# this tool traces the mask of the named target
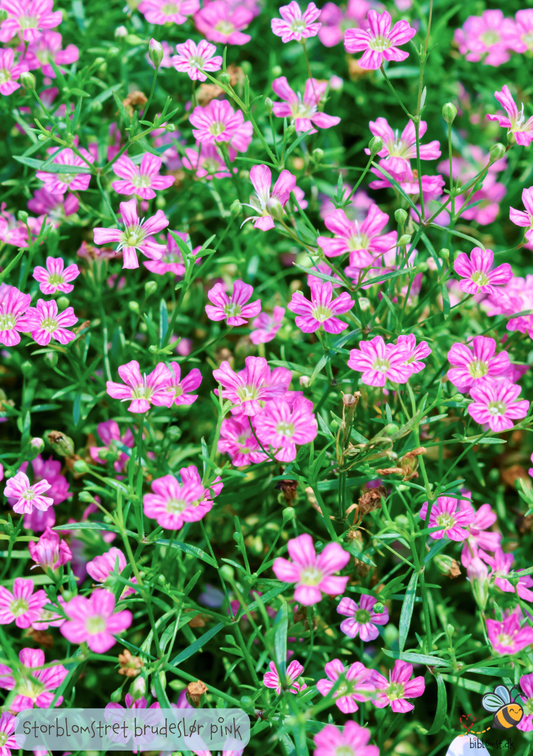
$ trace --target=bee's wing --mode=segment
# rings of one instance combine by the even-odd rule
[[[486,711],[495,712],[499,710],[505,703],[500,697],[494,693],[490,693],[484,695],[482,699],[482,706]]]
[[[507,687],[503,685],[499,685],[494,689],[494,694],[502,699],[506,704],[511,702],[511,698],[510,693]]]

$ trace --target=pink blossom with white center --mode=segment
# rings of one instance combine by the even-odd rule
[[[190,148],[185,149],[186,156],[183,159],[183,166],[187,169],[195,172],[196,178],[204,178],[208,179],[230,177],[231,175],[226,166],[224,159],[218,150],[215,144],[203,144],[197,141],[196,149]]]
[[[296,177],[287,170],[282,171],[273,188],[271,190],[272,177],[271,170],[265,165],[253,165],[250,171],[250,178],[256,193],[250,197],[250,203],[246,205],[251,208],[256,214],[246,219],[242,225],[252,219],[254,227],[264,231],[274,228],[274,218],[279,219],[284,213],[284,208],[296,186]]]
[[[510,210],[510,220],[516,225],[527,229],[525,233],[525,237],[529,243],[533,243],[533,187],[528,188],[524,188],[522,194],[522,201],[526,210],[524,211],[517,210],[511,207]]]
[[[322,8],[320,14],[321,27],[318,32],[318,36],[321,42],[327,47],[331,47],[336,45],[343,41],[344,33],[346,29],[362,26],[365,22],[366,16],[371,6],[366,0],[349,0],[345,11],[341,10],[334,2],[327,2]]]
[[[416,338],[414,334],[398,335],[397,343],[398,347],[406,350],[409,355],[405,362],[405,364],[411,368],[413,373],[417,373],[424,369],[427,366],[421,360],[430,355],[432,351],[426,341],[421,341],[417,346],[416,342]]]
[[[223,44],[236,45],[243,45],[250,41],[251,36],[242,32],[250,24],[254,17],[254,13],[243,5],[238,5],[232,10],[224,0],[215,0],[202,8],[194,17],[194,22],[199,32],[203,34],[209,41]]]
[[[389,680],[376,670],[372,671],[371,681],[377,690],[377,697],[371,701],[378,708],[383,708],[390,705],[393,713],[406,713],[414,709],[414,705],[410,703],[405,699],[417,698],[423,695],[425,690],[424,676],[419,676],[411,679],[413,672],[413,666],[401,660],[396,660],[392,671],[389,671]]]
[[[239,417],[223,419],[217,448],[218,452],[223,454],[225,453],[229,455],[232,463],[235,467],[239,467],[251,464],[256,464],[264,461],[269,458],[262,450],[255,436],[251,427],[249,418],[245,415]]]
[[[30,306],[31,300],[31,295],[22,293],[16,287],[1,283],[0,286],[0,343],[8,347],[17,345],[21,341],[20,332],[25,332],[25,327],[24,316]]]
[[[68,282],[76,279],[80,275],[80,270],[76,264],[71,264],[65,268],[63,258],[46,257],[46,268],[39,266],[34,267],[33,278],[40,282],[40,289],[43,294],[48,295],[54,294],[58,291],[65,293],[70,293],[75,287]]]
[[[6,211],[6,202],[0,204],[0,240],[6,244],[24,248],[28,248],[28,231],[26,227],[22,222],[17,220],[13,214]]]
[[[159,172],[162,164],[162,158],[156,156],[151,153],[144,153],[140,165],[135,165],[127,155],[123,154],[112,166],[113,173],[123,179],[112,183],[113,189],[119,194],[130,195],[134,194],[146,200],[154,198],[157,191],[161,191],[172,185],[175,181],[174,176],[160,176]]]
[[[45,188],[41,188],[34,191],[33,197],[28,201],[27,205],[29,210],[40,215],[46,215],[48,223],[57,228],[66,221],[69,216],[77,213],[79,206],[78,198],[69,192],[65,197],[61,194],[51,194]]]
[[[333,285],[329,282],[322,281],[311,285],[311,302],[299,291],[294,292],[291,301],[286,307],[297,315],[295,321],[296,325],[305,333],[312,333],[322,328],[329,333],[338,334],[347,328],[348,324],[339,319],[337,315],[346,313],[355,305],[348,292],[344,292],[334,299],[332,295]]]
[[[399,130],[393,131],[384,117],[378,117],[375,122],[370,121],[369,126],[371,133],[382,138],[384,146],[377,156],[384,159],[382,164],[385,170],[400,182],[410,175],[410,161],[417,158],[416,143],[416,131],[413,123],[410,119],[400,135]],[[441,156],[440,144],[436,140],[424,145],[420,144],[420,160],[433,160]],[[421,121],[419,127],[419,136],[421,140],[427,131],[427,122]],[[370,150],[366,147],[365,152],[370,156]]]
[[[132,622],[132,615],[129,610],[115,611],[115,596],[107,589],[95,589],[89,598],[77,595],[64,605],[64,611],[70,619],[61,625],[60,632],[69,642],[78,644],[86,642],[90,650],[96,653],[106,653],[116,642],[115,635],[120,633],[129,628]]]
[[[58,505],[70,497],[69,484],[67,480],[61,473],[62,464],[51,457],[45,461],[40,454],[31,461],[34,485],[44,480],[50,487],[46,490],[47,498],[51,498],[53,505]],[[42,510],[35,508],[25,514],[23,526],[37,533],[42,532],[55,524],[55,516],[53,506]],[[23,462],[18,472],[27,473],[28,462]],[[18,497],[8,497],[8,502],[12,507],[18,502]]]
[[[18,80],[21,73],[28,70],[27,64],[21,63],[14,64],[14,52],[12,48],[4,48],[0,50],[0,94],[6,96],[10,95],[21,86]]]
[[[135,359],[118,368],[118,374],[125,383],[122,384],[107,380],[106,387],[107,393],[112,397],[121,401],[130,401],[129,411],[135,413],[144,413],[148,411],[151,405],[171,407],[174,399],[167,389],[174,376],[164,363],[159,363],[150,374],[141,374],[139,364]]]
[[[67,329],[79,321],[72,307],[68,307],[61,312],[58,311],[57,301],[53,300],[47,301],[39,299],[35,307],[29,307],[21,324],[25,332],[30,332],[35,342],[42,346],[47,346],[52,338],[62,344],[66,344],[75,339],[75,334]]]
[[[410,41],[416,34],[416,30],[410,27],[409,23],[404,20],[398,21],[391,30],[391,15],[386,11],[378,15],[376,10],[370,9],[367,17],[368,29],[349,29],[345,32],[344,41],[345,48],[348,53],[365,52],[358,62],[361,68],[371,70],[379,69],[384,60],[389,61],[402,61],[408,58],[408,53],[399,49],[398,45],[403,45]]]
[[[324,222],[327,228],[334,234],[333,238],[318,236],[317,245],[322,248],[326,257],[336,257],[350,252],[350,265],[360,268],[379,262],[379,258],[388,251],[396,246],[398,232],[394,231],[385,234],[381,233],[388,222],[389,216],[381,211],[377,205],[371,205],[365,220],[361,221],[348,219],[344,210],[338,209],[334,211],[325,218]]]
[[[313,410],[313,402],[298,395],[292,407],[286,399],[282,398],[272,400],[266,403],[263,411],[255,417],[254,423],[257,435],[264,447],[270,446],[276,459],[283,462],[293,461],[296,457],[297,452],[296,445],[309,444],[317,435],[317,422]]]
[[[283,684],[283,689],[295,694],[307,688],[306,684],[297,682],[298,678],[302,676],[304,668],[300,662],[293,660],[287,667],[285,675],[285,680]],[[282,690],[282,684],[274,661],[270,661],[269,666],[269,671],[265,673],[263,680],[263,684],[267,687],[275,690],[279,696]]]
[[[372,671],[368,669],[360,662],[355,662],[345,669],[344,664],[337,658],[325,664],[326,679],[318,679],[317,684],[317,689],[323,696],[327,696],[334,686],[337,688],[333,698],[338,708],[345,714],[353,713],[359,710],[357,702],[367,701],[375,690],[374,686],[371,681]],[[335,685],[341,676],[345,678],[340,685]]]
[[[16,695],[10,705],[10,711],[17,713],[35,707],[47,709],[51,707],[54,697],[53,691],[61,685],[68,673],[67,669],[61,664],[32,672],[33,668],[42,666],[46,664],[44,651],[40,649],[23,648],[19,654],[19,660],[24,669],[18,669],[17,682],[12,670],[8,665],[0,664],[0,688],[11,690],[16,690]],[[59,707],[63,701],[63,697],[59,696],[54,705]]]
[[[288,369],[281,367],[271,370],[266,360],[261,357],[250,356],[245,358],[245,368],[237,373],[234,372],[227,361],[223,361],[218,369],[213,371],[213,377],[222,387],[221,397],[227,399],[234,405],[231,410],[233,415],[242,414],[252,417],[258,414],[263,407],[260,403],[285,395],[292,379],[292,374]],[[218,388],[214,392],[218,396]]]
[[[488,529],[497,522],[497,516],[489,504],[482,504],[475,513],[475,517],[469,528],[470,531],[468,539],[464,542],[461,554],[461,561],[463,566],[467,567],[474,557],[478,556],[478,549],[495,552],[500,546],[502,534]],[[470,506],[470,502],[462,500],[459,506],[466,507]]]
[[[178,530],[187,522],[195,522],[200,520],[211,510],[213,503],[210,498],[204,498],[205,489],[201,481],[191,478],[183,477],[183,469],[178,472],[182,479],[183,485],[172,475],[167,475],[151,482],[151,488],[153,493],[145,494],[143,498],[144,513],[148,517],[156,520],[161,527],[172,530]]]
[[[166,250],[161,258],[157,260],[150,260],[142,264],[153,273],[159,275],[163,275],[167,273],[171,273],[177,276],[183,276],[185,273],[185,267],[181,250],[171,233],[167,233],[166,242]],[[187,233],[175,231],[173,233],[179,237],[189,248],[192,255],[196,255],[200,248],[199,246],[191,250],[190,236]],[[196,258],[195,263],[200,263],[200,258]]]
[[[488,54],[483,61],[485,65],[498,66],[510,60],[509,48],[516,33],[514,21],[505,17],[501,9],[485,10],[481,16],[471,16],[467,19],[462,28],[455,30],[454,39],[459,47],[459,52],[470,62],[479,62],[487,52]]]
[[[470,395],[474,401],[468,406],[468,412],[475,421],[481,425],[487,425],[493,433],[511,429],[514,425],[513,420],[520,419],[527,415],[529,409],[530,401],[517,399],[521,391],[520,385],[512,384],[505,378],[498,382],[485,382],[470,389]]]
[[[454,270],[462,279],[459,284],[461,290],[466,293],[475,295],[480,293],[492,295],[496,293],[495,286],[502,286],[508,283],[513,277],[511,266],[507,262],[491,270],[494,259],[494,254],[492,250],[475,247],[472,251],[470,258],[464,252],[458,255],[454,263]]]
[[[87,572],[93,580],[97,581],[101,584],[113,590],[118,582],[115,578],[124,571],[128,563],[124,554],[118,547],[111,547],[105,554],[96,557],[87,563],[86,568]],[[129,595],[135,594],[135,589],[127,585],[122,592],[120,598],[122,599]],[[132,577],[129,582],[137,583],[136,577]]]
[[[143,14],[148,23],[158,25],[163,25],[170,22],[178,25],[183,24],[187,21],[187,16],[191,15],[197,11],[199,7],[199,0],[143,0],[138,6],[138,10]]]
[[[79,50],[77,46],[73,44],[69,44],[63,51],[62,46],[62,36],[59,32],[49,31],[42,34],[39,39],[29,45],[25,53],[25,44],[18,45],[17,50],[22,53],[21,60],[27,66],[29,70],[36,70],[41,68],[44,76],[53,79],[57,77],[50,61],[53,61],[60,69],[62,73],[66,73],[60,66],[71,64],[79,60]]]
[[[370,341],[360,341],[359,348],[350,350],[350,357],[347,364],[352,369],[362,373],[361,380],[364,384],[374,386],[384,386],[387,379],[392,382],[402,384],[407,382],[414,371],[411,365],[405,364],[410,355],[406,348],[392,343],[386,344],[381,336],[377,336]]]
[[[524,716],[517,726],[517,729],[525,732],[529,732],[533,730],[533,674],[522,675],[520,679],[520,687],[524,695],[520,696],[522,702],[522,706],[524,710]]]
[[[272,90],[285,102],[273,104],[273,114],[280,118],[289,118],[294,125],[297,133],[305,132],[318,133],[316,127],[326,129],[336,125],[341,121],[340,117],[328,115],[319,110],[320,103],[328,86],[328,82],[309,78],[306,82],[303,96],[298,92],[294,92],[289,85],[286,77],[282,76],[272,81]]]
[[[1,8],[8,14],[6,19],[0,23],[0,42],[8,42],[18,33],[25,42],[33,42],[42,36],[42,30],[57,27],[63,19],[61,10],[53,12],[53,0],[2,0]]]
[[[253,287],[238,279],[234,283],[232,297],[228,296],[222,283],[217,283],[207,293],[208,299],[214,304],[210,305],[206,305],[205,310],[210,320],[217,321],[226,320],[227,325],[231,327],[243,325],[247,323],[247,319],[258,315],[261,309],[261,301],[259,300],[246,304],[253,293]]]
[[[171,362],[170,365],[173,375],[170,381],[167,385],[167,391],[171,394],[173,402],[175,406],[186,405],[190,405],[194,403],[199,395],[190,394],[202,384],[202,377],[200,369],[194,368],[185,376],[181,379],[181,366],[176,362]]]
[[[254,330],[250,334],[250,339],[253,344],[257,345],[261,343],[268,343],[274,339],[282,324],[285,312],[285,308],[279,306],[275,306],[272,315],[262,311],[253,321],[251,325]]]
[[[488,175],[484,181],[483,187],[469,198],[468,204],[477,203],[460,213],[465,220],[474,220],[481,225],[488,225],[494,222],[499,212],[500,203],[507,193],[507,189],[504,184],[496,181],[493,175]],[[465,196],[459,196],[456,202],[456,211],[459,211],[465,202]]]
[[[273,565],[273,570],[278,580],[288,583],[296,583],[294,599],[297,603],[306,606],[312,606],[321,600],[322,594],[333,596],[343,594],[350,577],[336,577],[334,573],[344,569],[350,560],[350,555],[336,542],[329,543],[317,557],[312,537],[308,534],[303,534],[288,541],[288,550],[291,561],[281,557],[276,558]]]
[[[513,655],[533,644],[533,627],[526,625],[521,628],[519,619],[516,613],[512,613],[502,621],[487,619],[486,624],[489,640],[495,652],[504,655]]]
[[[44,182],[44,187],[50,194],[64,194],[67,190],[76,191],[84,191],[89,187],[91,176],[91,172],[83,173],[77,172],[67,173],[50,173],[39,169],[36,173],[36,177]],[[82,148],[77,149],[84,156],[84,160],[76,154],[69,148],[53,151],[54,157],[52,162],[57,165],[61,165],[77,167],[83,167],[88,169],[87,162],[94,163],[94,158],[88,151]]]
[[[448,379],[461,391],[467,391],[472,387],[491,380],[505,372],[510,367],[509,354],[505,350],[495,356],[496,343],[494,339],[482,336],[476,336],[467,345],[458,343],[454,344],[448,353],[448,360],[453,367],[447,373]]]
[[[187,73],[191,80],[198,80],[202,82],[207,78],[203,71],[212,72],[217,71],[221,68],[223,60],[221,56],[215,55],[216,51],[216,46],[202,39],[197,45],[193,40],[189,39],[184,43],[176,45],[177,54],[172,57],[172,64],[177,71]]]
[[[467,182],[478,174],[484,169],[489,169],[487,175],[495,178],[496,174],[506,169],[508,164],[507,157],[505,156],[493,163],[490,162],[490,154],[478,146],[467,144],[463,152],[465,158],[456,156],[452,157],[452,175],[454,179],[462,184]],[[450,176],[450,161],[447,158],[439,163],[437,167],[439,172],[447,176]]]
[[[34,583],[31,579],[15,578],[13,586],[13,592],[9,591],[6,587],[0,585],[0,625],[7,624],[14,622],[17,627],[23,629],[29,628],[40,616],[44,606],[48,603],[48,599],[44,590],[39,590],[34,593]]]
[[[122,437],[118,423],[112,419],[98,424],[97,429],[98,435],[105,445],[101,447],[89,446],[89,452],[92,460],[100,464],[105,464],[109,456],[114,460],[113,464],[116,472],[121,472],[130,458],[125,452],[121,451],[119,445],[123,445],[129,448],[134,448],[134,437],[132,432],[128,427]]]
[[[497,121],[501,127],[507,128],[509,133],[513,134],[517,144],[523,146],[528,146],[533,139],[533,116],[526,120],[524,113],[524,104],[519,111],[507,85],[504,85],[500,92],[495,92],[495,99],[502,105],[508,116],[504,116],[497,114],[487,114],[487,118],[492,121]]]
[[[214,99],[206,107],[196,106],[189,119],[190,123],[194,127],[192,132],[194,137],[203,144],[229,143],[230,148],[237,152],[245,152],[250,144],[253,133],[253,126],[250,120],[245,122],[242,111],[234,111],[228,101]],[[230,150],[230,159],[232,159]]]
[[[481,557],[492,569],[490,577],[494,579],[495,585],[503,591],[509,593],[516,593],[522,599],[529,602],[533,601],[533,593],[530,589],[533,584],[533,577],[526,575],[520,578],[515,586],[505,577],[511,572],[511,568],[515,559],[513,553],[504,553],[501,548],[497,548],[493,557],[485,553],[480,554]],[[515,572],[519,574],[520,570]]]
[[[69,547],[65,540],[60,539],[59,534],[47,528],[37,542],[29,541],[28,546],[31,558],[36,564],[30,569],[33,569],[38,566],[55,571],[72,559],[72,555]]]
[[[160,260],[166,249],[165,245],[157,243],[150,238],[168,226],[169,222],[163,211],[159,209],[151,218],[139,220],[136,199],[132,199],[128,201],[120,203],[120,212],[125,230],[104,228],[94,228],[94,243],[100,245],[118,242],[117,251],[123,251],[123,269],[134,269],[139,267],[137,252],[141,253],[152,260]]]
[[[517,313],[526,312],[533,309],[533,275],[528,275],[524,278],[520,277],[513,277],[506,286],[495,290],[487,302],[487,315],[492,316],[503,314],[509,316],[507,323],[507,330],[512,331],[516,330],[522,333],[527,333],[533,338],[533,315],[526,314],[514,317]]]
[[[384,625],[388,623],[389,619],[389,615],[387,607],[383,607],[383,611],[379,613],[373,610],[377,602],[376,598],[370,595],[362,594],[358,604],[352,599],[348,597],[343,597],[337,607],[337,613],[349,618],[342,621],[340,625],[340,630],[346,635],[351,638],[355,638],[359,635],[362,641],[367,642],[374,640],[379,637],[379,631],[376,625]]]
[[[475,513],[469,501],[464,501],[449,497],[441,496],[433,504],[430,514],[428,525],[429,529],[439,527],[440,529],[429,534],[432,539],[440,540],[446,536],[453,541],[462,541],[469,537],[469,532],[468,528],[474,521],[475,517]],[[420,518],[425,522],[427,518],[428,506],[428,502],[424,502],[419,514]]]
[[[7,481],[4,491],[4,495],[15,500],[13,507],[14,511],[18,513],[29,513],[35,508],[44,511],[54,504],[53,499],[43,494],[52,487],[46,480],[41,480],[31,485],[28,476],[23,472],[20,471]]]
[[[533,9],[524,9],[516,12],[515,17],[515,22],[513,25],[513,30],[509,44],[512,50],[519,53],[523,53],[533,49]]]
[[[379,756],[379,747],[374,745],[368,745],[371,735],[371,731],[359,725],[352,720],[348,720],[342,729],[342,731],[337,727],[333,725],[327,725],[319,732],[314,737],[314,742],[317,747],[314,751],[314,756],[366,756]]]
[[[279,8],[281,19],[275,18],[271,20],[271,27],[272,31],[276,36],[281,37],[283,43],[294,41],[302,42],[300,41],[316,36],[321,28],[321,24],[316,22],[322,13],[316,6],[314,2],[309,3],[306,9],[303,13],[299,5],[296,0],[292,0],[289,4]]]

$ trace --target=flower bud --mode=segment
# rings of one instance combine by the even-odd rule
[[[39,133],[37,136],[38,141],[47,141],[47,139],[50,138],[46,135],[42,133]]]
[[[474,557],[467,568],[467,574],[472,586],[474,597],[480,609],[484,612],[488,599],[489,582],[487,565],[478,557]]]
[[[394,423],[388,423],[383,430],[383,434],[389,436],[393,435],[399,431],[399,426]]]
[[[236,218],[237,217],[241,214],[242,210],[242,206],[241,202],[237,199],[231,204],[230,210],[232,218]]]
[[[33,372],[34,366],[32,362],[27,360],[22,363],[21,368],[22,371],[25,376],[30,376]]]
[[[448,261],[450,256],[450,252],[448,248],[444,248],[440,250],[439,255],[440,258],[445,261]]]
[[[379,136],[373,136],[369,142],[368,146],[372,157],[373,157],[383,149],[383,139]]]
[[[128,306],[129,310],[135,313],[138,313],[140,308],[139,309],[139,304],[136,300],[132,300],[128,302]]]
[[[143,40],[136,35],[134,34],[128,34],[125,38],[126,43],[133,46],[139,45],[143,45]]]
[[[145,283],[145,289],[146,297],[148,297],[152,295],[157,289],[157,285],[156,281],[150,280]]]
[[[3,9],[0,9],[0,23],[5,20],[7,19],[8,15],[7,11]]]
[[[132,684],[130,685],[129,692],[132,697],[134,701],[141,699],[145,695],[146,691],[146,681],[144,676],[140,675],[135,678]]]
[[[394,215],[395,219],[399,225],[403,226],[406,222],[408,217],[408,214],[406,210],[402,208],[398,208],[395,212]]]
[[[58,353],[55,351],[50,351],[46,353],[45,352],[44,358],[45,364],[49,367],[54,367],[57,365],[58,361]]]
[[[124,38],[128,35],[128,31],[126,27],[124,26],[120,26],[115,29],[115,30],[114,34],[115,38]]]
[[[276,220],[282,220],[285,215],[282,203],[276,198],[272,197],[268,200],[267,206],[271,216]]]
[[[310,376],[305,375],[301,375],[299,379],[299,383],[302,388],[306,388],[309,387],[310,383]]]
[[[267,113],[270,117],[273,111],[273,102],[270,97],[266,97],[264,101],[265,109]]]
[[[35,437],[30,440],[30,445],[36,456],[43,451],[45,444],[44,439],[40,437]]]
[[[25,71],[20,74],[19,80],[26,90],[30,91],[31,90],[35,90],[36,85],[36,81],[34,75],[29,71]]]
[[[281,76],[283,72],[282,68],[279,65],[275,66],[271,69],[271,74],[274,78],[277,77]]]
[[[452,103],[448,102],[443,106],[442,111],[442,116],[445,122],[450,125],[452,124],[457,116],[457,110],[456,106]]]
[[[176,128],[175,124],[171,123],[167,123],[165,126],[165,130],[168,132],[173,132],[177,129]]]
[[[383,603],[379,602],[374,605],[372,609],[374,613],[380,614],[384,612],[385,607]]]
[[[120,53],[120,49],[119,48],[115,46],[111,46],[107,51],[107,57],[109,58],[113,58],[117,57]]]
[[[24,223],[26,223],[28,218],[28,214],[26,211],[20,210],[17,214],[17,216],[18,220]]]
[[[74,472],[81,475],[90,472],[90,468],[89,467],[85,461],[81,459],[74,461]]]
[[[429,270],[429,266],[427,262],[426,261],[422,261],[418,263],[417,267],[417,271],[423,273],[427,272]]]
[[[230,75],[226,72],[222,72],[219,77],[219,81],[221,84],[226,86],[230,84],[231,80]]]
[[[226,564],[225,564],[220,568],[219,572],[223,579],[231,581],[234,579],[234,570],[230,565]]]
[[[360,309],[364,312],[368,310],[371,306],[370,300],[366,297],[359,297],[359,305]]]
[[[403,234],[398,241],[398,246],[405,246],[411,242],[411,235],[407,234]]]
[[[81,491],[78,496],[79,501],[86,503],[91,503],[95,501],[95,499],[93,495],[88,491]]]
[[[285,132],[285,137],[288,138],[292,137],[296,130],[294,124],[292,124],[288,126]]]
[[[158,70],[163,60],[164,54],[163,48],[160,42],[152,38],[149,43],[149,47],[148,54],[149,58],[154,65]]]
[[[292,507],[285,507],[282,511],[283,524],[285,524],[290,521],[296,519],[296,513],[294,508]]]
[[[110,701],[114,703],[118,703],[121,701],[122,697],[122,687],[119,687],[119,688],[112,692],[110,696]]]
[[[324,156],[324,151],[320,148],[315,148],[312,152],[312,157],[314,161],[317,165],[320,164]]]
[[[496,162],[505,156],[506,152],[504,145],[500,143],[496,143],[490,148],[489,153],[490,162],[492,163]]]
[[[57,299],[57,305],[59,310],[62,311],[68,307],[69,305],[69,301],[68,297],[62,296]]]
[[[74,443],[72,439],[61,432],[57,431],[51,431],[48,435],[48,440],[55,452],[61,456],[70,457],[74,455]]]

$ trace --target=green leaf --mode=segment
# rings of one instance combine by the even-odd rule
[[[169,546],[169,545],[195,557],[218,569],[218,564],[211,556],[198,547],[189,544],[173,541],[171,544],[171,541],[167,539],[159,539],[154,542],[160,545]]]
[[[182,651],[168,663],[172,666],[177,666],[181,663],[195,654],[222,629],[226,626],[222,621],[205,633],[187,648]]]
[[[60,174],[64,173],[73,174],[83,174],[92,173],[91,169],[88,165],[78,166],[59,164],[51,162],[50,164],[47,164],[45,170],[49,173]],[[43,170],[44,161],[38,160],[33,158],[20,156],[12,156],[16,161],[37,170]]]
[[[444,724],[447,714],[447,695],[446,686],[442,676],[436,673],[435,677],[437,684],[438,691],[437,706],[434,720],[430,730],[425,734],[432,735],[440,732]]]
[[[403,654],[403,652],[409,631],[414,607],[419,573],[415,570],[410,579],[406,592],[400,616],[399,635],[399,646],[400,654]]]
[[[287,605],[285,601],[275,617],[273,629],[274,631],[274,653],[276,664],[282,679],[285,675],[286,668],[287,650],[288,612]]]
[[[401,660],[414,664],[421,664],[431,666],[450,667],[451,662],[431,655],[420,654],[415,652],[402,652],[401,656]],[[382,649],[384,654],[394,659],[400,659],[400,654],[386,649]]]

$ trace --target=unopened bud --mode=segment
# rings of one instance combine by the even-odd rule
[[[40,437],[35,437],[30,440],[30,445],[37,456],[44,448],[45,444],[44,439]]]
[[[296,130],[294,124],[292,124],[288,126],[285,132],[285,137],[288,138],[289,138],[294,134]]]
[[[489,582],[488,575],[488,569],[485,563],[478,557],[474,557],[467,568],[467,574],[472,586],[474,597],[480,609],[484,612],[488,599]]]
[[[229,85],[231,81],[230,75],[226,72],[224,72],[220,74],[219,78],[219,82],[224,85]]]
[[[134,701],[141,699],[145,695],[146,691],[146,681],[144,676],[140,675],[135,678],[129,689],[130,694]]]
[[[69,457],[74,455],[74,443],[72,439],[61,432],[57,431],[53,431],[48,434],[48,440],[55,452],[62,456],[66,456]]]
[[[439,255],[444,261],[448,261],[450,256],[450,252],[448,248],[444,248],[440,250]]]
[[[126,43],[133,46],[139,45],[143,45],[143,40],[136,35],[134,34],[128,34],[125,38]]]
[[[314,161],[317,165],[320,164],[324,156],[324,151],[320,148],[315,148],[312,152],[312,157]]]
[[[424,273],[428,271],[429,267],[428,263],[426,261],[422,261],[418,263],[417,268],[418,272]]]
[[[411,242],[411,235],[407,234],[403,234],[398,241],[398,246],[405,246]]]
[[[373,157],[383,149],[383,139],[379,136],[373,136],[369,142],[368,146],[372,157]]]
[[[38,141],[42,141],[40,142],[46,141],[49,137],[46,135],[42,133],[39,133],[37,136]]]
[[[121,701],[122,697],[122,687],[119,687],[119,688],[112,692],[110,696],[110,701],[114,703],[118,703]]]
[[[79,501],[86,503],[91,503],[95,501],[95,499],[93,495],[88,491],[83,491],[79,493],[78,497]]]
[[[264,101],[264,103],[266,111],[269,116],[272,114],[273,110],[273,102],[270,97],[266,97]]]
[[[75,473],[80,474],[84,474],[90,472],[90,468],[89,467],[85,461],[81,459],[74,461],[74,465],[73,468]]]
[[[22,373],[26,376],[30,375],[33,371],[34,367],[33,363],[27,360],[22,363],[21,367]]]
[[[17,216],[18,220],[24,223],[26,223],[28,218],[28,214],[26,211],[20,210],[17,214]]]
[[[20,74],[19,79],[20,83],[23,85],[26,90],[35,90],[36,85],[36,81],[34,75],[29,71],[25,71]]]
[[[138,313],[140,308],[139,309],[139,304],[136,300],[132,300],[128,302],[128,306],[129,310],[135,313]]]
[[[232,204],[230,208],[231,216],[234,218],[238,217],[241,214],[242,210],[242,205],[241,203],[237,198]]]
[[[399,208],[395,211],[394,216],[396,221],[399,225],[403,226],[407,220],[408,216],[408,214],[406,210],[402,208]]]
[[[59,310],[62,311],[68,307],[69,305],[69,300],[66,296],[62,296],[57,299],[57,305]]]
[[[5,20],[7,19],[8,15],[7,11],[4,9],[0,9],[0,23]]]
[[[283,72],[282,68],[278,65],[276,66],[274,66],[271,70],[271,75],[274,77],[280,77]]]
[[[285,213],[284,212],[283,206],[279,199],[272,197],[267,204],[270,214],[274,219],[278,220],[282,220]]]
[[[507,135],[507,143],[510,148],[516,144],[516,140],[514,132],[508,130]]]
[[[234,570],[230,565],[226,564],[225,564],[221,567],[219,572],[223,579],[231,581],[234,579]]]
[[[161,43],[156,40],[152,38],[149,43],[149,47],[148,54],[149,58],[154,65],[156,69],[159,69],[164,57],[164,52]]]
[[[496,143],[490,148],[489,153],[490,162],[492,163],[496,162],[505,156],[506,152],[504,145],[500,143]]]
[[[120,49],[116,46],[112,46],[108,48],[107,53],[107,57],[109,58],[113,58],[117,57],[120,53]]]
[[[301,375],[299,379],[299,383],[302,388],[307,388],[310,384],[310,376],[305,375]]]
[[[384,435],[390,436],[398,432],[399,431],[399,427],[394,423],[390,423],[384,427],[383,432]]]
[[[124,26],[120,26],[115,29],[115,30],[114,34],[115,38],[124,38],[128,35],[128,31],[126,27]]]
[[[152,295],[157,289],[157,285],[156,281],[150,280],[145,283],[145,289],[146,297],[148,297]]]
[[[442,116],[445,122],[450,125],[452,124],[457,116],[457,110],[456,106],[452,103],[448,102],[443,106],[442,111]]]
[[[383,603],[379,602],[372,607],[372,611],[375,613],[380,614],[384,612],[385,607]]]
[[[44,354],[44,360],[48,367],[54,367],[57,365],[58,361],[58,353],[55,351],[50,351]]]
[[[290,521],[295,519],[296,517],[296,513],[294,508],[292,507],[285,507],[282,512],[283,524],[285,524]]]
[[[171,123],[167,123],[165,126],[165,130],[168,132],[173,132],[177,129],[176,128],[175,124]]]

